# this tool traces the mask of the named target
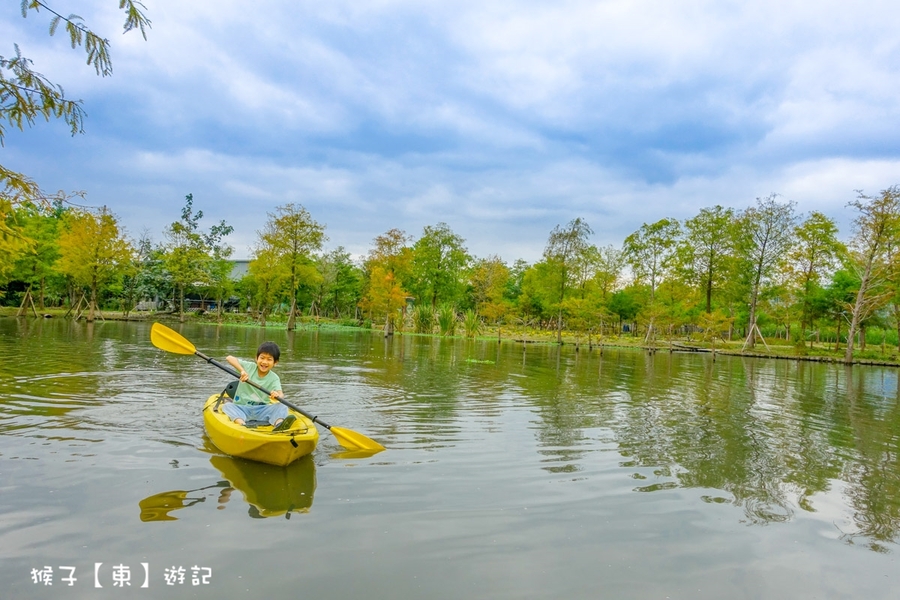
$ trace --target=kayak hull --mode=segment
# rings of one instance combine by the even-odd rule
[[[314,451],[318,443],[319,435],[315,424],[308,418],[290,409],[289,413],[295,416],[296,420],[289,429],[281,432],[274,432],[271,424],[252,428],[234,424],[229,417],[215,407],[220,394],[213,394],[206,402],[203,410],[205,430],[210,440],[219,450],[228,455],[278,466],[285,466]]]

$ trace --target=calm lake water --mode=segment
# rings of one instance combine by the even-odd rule
[[[259,342],[271,338],[283,348],[279,372],[288,398],[329,423],[364,433],[389,448],[371,458],[349,458],[326,430],[315,454],[284,469],[223,457],[205,438],[200,410],[204,399],[230,381],[227,374],[195,357],[167,354],[150,345],[148,324],[0,318],[0,599],[161,598],[490,599],[662,599],[897,598],[900,594],[900,393],[897,369],[804,363],[610,348],[577,352],[573,348],[397,336],[389,340],[368,332],[299,331],[172,324],[202,352],[220,360],[229,354],[252,357]]]

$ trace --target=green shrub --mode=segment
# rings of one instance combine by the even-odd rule
[[[463,325],[466,337],[474,338],[480,334],[483,328],[483,323],[481,319],[474,310],[469,309],[465,313],[463,319]]]
[[[422,334],[429,334],[433,332],[435,319],[434,313],[428,306],[418,305],[413,308],[412,316],[415,332]]]
[[[447,336],[451,336],[455,334],[458,317],[454,305],[446,304],[440,307],[437,315],[438,323],[441,335]]]

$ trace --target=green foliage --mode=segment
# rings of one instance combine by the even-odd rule
[[[818,212],[812,212],[793,232],[793,242],[787,253],[786,261],[782,268],[784,273],[782,286],[785,302],[790,304],[783,313],[790,312],[781,318],[784,323],[798,318],[800,322],[799,336],[803,339],[806,330],[820,316],[816,311],[815,297],[821,293],[823,280],[833,271],[842,257],[846,256],[846,249],[837,238],[838,229],[834,221]]]
[[[545,261],[541,261],[526,270],[522,278],[521,292],[519,298],[519,313],[524,317],[544,321],[553,317],[560,305],[557,301],[558,297],[558,291],[559,277],[553,265]]]
[[[339,318],[346,316],[354,316],[356,308],[362,298],[363,274],[361,269],[351,261],[350,255],[342,246],[317,258],[316,267],[321,277],[315,292],[315,300],[323,315]]]
[[[581,298],[572,297],[563,301],[561,309],[561,313],[565,318],[566,329],[578,333],[585,331],[589,328],[593,320],[593,312],[588,302]]]
[[[20,252],[28,246],[28,242],[21,232],[12,203],[0,195],[0,284],[5,284],[13,270],[15,261]]]
[[[398,313],[405,306],[410,295],[405,286],[411,277],[411,270],[413,251],[408,245],[410,237],[400,229],[393,229],[375,238],[374,245],[364,262],[365,290],[359,306],[369,319],[383,321],[386,333],[391,333]]]
[[[624,256],[631,269],[637,281],[649,285],[651,304],[654,300],[656,289],[663,279],[668,273],[673,264],[675,248],[681,231],[680,225],[677,220],[665,218],[651,224],[643,224],[638,231],[625,238],[624,245]]]
[[[517,259],[509,270],[509,277],[503,291],[503,299],[512,303],[516,303],[522,293],[522,286],[525,273],[531,266],[523,259]]]
[[[69,125],[72,136],[81,132],[85,114],[80,102],[66,99],[62,86],[52,83],[39,73],[32,70],[32,61],[22,56],[19,48],[16,44],[14,57],[8,59],[0,56],[0,114],[8,124],[22,130],[27,126],[32,126],[39,116],[48,121],[52,119],[62,119]],[[4,141],[6,130],[0,119],[0,144]]]
[[[433,332],[435,324],[435,314],[431,307],[426,305],[416,305],[412,310],[411,317],[413,322],[414,332],[422,334],[429,334]]]
[[[150,237],[145,232],[138,241],[137,246],[136,266],[134,278],[135,294],[136,299],[151,299],[172,297],[173,289],[173,283],[170,275],[165,268],[165,248],[161,245],[154,245]]]
[[[475,311],[470,309],[465,312],[462,319],[464,331],[467,338],[475,338],[483,331],[483,321]]]
[[[321,282],[321,275],[315,268],[314,253],[321,249],[322,244],[325,239],[324,226],[313,220],[309,212],[301,205],[290,203],[276,207],[276,213],[269,213],[269,219],[259,237],[259,244],[256,253],[266,255],[271,260],[267,264],[270,269],[280,272],[286,283],[287,300],[290,305],[287,330],[294,330],[297,315],[298,295],[304,287],[310,298],[315,289]]]
[[[463,238],[453,232],[446,223],[439,223],[435,226],[425,226],[422,237],[413,245],[413,269],[410,291],[422,302],[429,302],[433,310],[440,303],[448,302],[455,303],[461,301],[464,290],[464,273],[469,266],[472,260],[465,247]]]
[[[594,289],[598,295],[599,302],[606,303],[610,295],[618,288],[625,263],[625,253],[610,244],[597,250],[597,261],[594,267],[593,276]]]
[[[557,341],[561,343],[564,303],[568,289],[579,284],[583,275],[586,254],[591,247],[588,242],[588,237],[594,232],[587,223],[579,217],[568,223],[564,228],[557,225],[551,232],[543,256],[547,268],[541,271],[543,290],[553,290],[549,298],[552,309],[556,311]]]
[[[732,276],[735,263],[734,253],[737,225],[734,210],[718,206],[701,209],[698,215],[684,222],[684,236],[678,241],[673,259],[676,273],[680,279],[702,290],[705,301],[705,312],[710,313],[713,309],[714,297],[726,284]]]
[[[437,314],[437,318],[440,334],[443,336],[451,336],[455,335],[456,329],[458,322],[458,316],[455,307],[450,304],[443,304],[438,309]]]
[[[714,311],[710,313],[703,313],[699,318],[697,323],[701,330],[700,335],[701,339],[709,343],[714,347],[717,340],[727,340],[728,333],[733,325],[734,320],[720,311]]]
[[[247,275],[242,282],[242,288],[251,293],[252,305],[259,314],[261,324],[265,324],[267,315],[273,310],[278,299],[282,297],[286,283],[285,274],[280,270],[272,267],[274,259],[266,248],[258,247],[254,253],[254,257],[249,263]]]
[[[613,294],[609,303],[608,308],[611,313],[619,318],[620,325],[634,322],[643,305],[643,295],[638,288],[633,286],[623,290],[619,290]]]
[[[6,131],[4,122],[23,131],[26,126],[32,126],[37,118],[41,117],[48,121],[52,119],[62,119],[69,127],[72,135],[82,132],[85,113],[81,101],[68,100],[62,87],[50,81],[32,68],[33,61],[23,56],[18,45],[14,43],[14,55],[10,58],[0,56],[0,146],[4,141]],[[21,0],[21,13],[24,18],[32,11],[38,13],[43,9],[51,14],[49,33],[52,37],[62,23],[72,48],[84,47],[87,65],[94,67],[97,74],[104,77],[112,74],[112,66],[109,41],[95,34],[78,15],[63,16],[53,10],[41,0]],[[41,191],[37,183],[25,175],[11,170],[0,165],[0,187],[12,205],[28,201],[37,202],[46,200],[48,196]],[[145,39],[150,22],[144,14],[142,4],[133,0],[119,0],[119,8],[126,12],[124,32],[139,28]],[[0,213],[5,212],[0,205]]]
[[[230,246],[223,243],[223,239],[234,230],[223,221],[211,227],[208,233],[200,231],[200,221],[204,215],[202,211],[194,211],[192,193],[185,196],[185,204],[181,213],[181,219],[170,224],[164,232],[168,242],[163,257],[165,269],[171,279],[173,290],[176,296],[174,300],[182,319],[184,318],[184,298],[188,292],[213,290],[218,299],[223,298],[228,286],[226,280],[231,270],[231,263],[227,260],[232,251]]]
[[[88,289],[90,293],[88,320],[93,320],[95,310],[104,287],[121,277],[132,260],[133,250],[131,244],[120,230],[117,218],[104,207],[96,212],[81,209],[65,211],[62,221],[62,230],[59,237],[59,257],[55,264],[57,271],[68,277],[77,285]]]
[[[750,293],[749,304],[749,326],[755,326],[757,319],[756,312],[761,290],[764,285],[770,282],[778,267],[784,259],[791,247],[796,219],[793,202],[779,203],[776,194],[771,194],[765,198],[757,198],[756,205],[745,210],[739,218],[737,240],[737,259],[739,263],[739,270],[747,276]],[[749,347],[753,347],[756,339],[751,329],[747,339]]]
[[[470,274],[470,294],[476,310],[491,322],[498,322],[508,310],[508,304],[504,299],[504,294],[508,288],[511,275],[510,270],[498,256],[492,256],[488,258],[476,260]]]
[[[14,208],[8,201],[0,198],[0,256],[0,281],[11,279],[21,281],[30,286],[44,278],[51,270],[51,266],[58,256],[57,242],[58,216],[42,207],[29,202]]]
[[[850,307],[851,316],[845,358],[848,363],[852,360],[855,333],[872,314],[888,303],[897,290],[891,280],[897,277],[896,249],[900,246],[900,187],[894,186],[884,190],[877,196],[868,196],[859,191],[856,200],[848,204],[858,212],[854,222],[854,233],[850,246],[848,264],[859,277],[860,283],[857,293]]]
[[[677,279],[671,279],[662,283],[658,289],[656,306],[657,310],[657,319],[654,323],[655,328],[669,337],[684,327],[696,322],[692,308],[697,306],[698,291],[696,287],[692,287]]]

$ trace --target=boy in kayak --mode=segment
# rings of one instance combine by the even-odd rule
[[[223,404],[221,409],[236,425],[243,425],[248,421],[265,421],[271,423],[276,431],[288,429],[297,418],[288,414],[287,406],[279,402],[270,402],[284,397],[279,376],[272,371],[280,357],[280,348],[273,342],[264,342],[258,348],[255,362],[239,359],[230,355],[225,360],[240,372],[240,383],[235,394],[234,401]],[[271,392],[268,397],[260,390],[247,383],[248,380]]]

